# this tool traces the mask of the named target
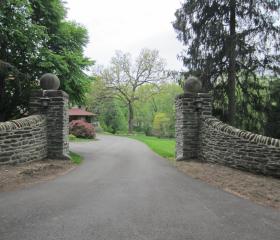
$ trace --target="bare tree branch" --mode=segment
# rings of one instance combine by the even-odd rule
[[[166,80],[168,76],[165,70],[165,61],[161,59],[157,50],[143,49],[140,53],[136,60],[132,63],[130,54],[119,51],[115,53],[117,54],[112,58],[111,66],[103,71],[101,75],[103,79],[106,83],[109,88],[117,92],[117,96],[121,97],[122,101],[126,102],[128,104],[129,116],[129,129],[132,130],[133,113],[134,111],[133,106],[134,102],[138,100],[136,96],[136,92],[139,87],[145,84],[151,84],[156,85]]]

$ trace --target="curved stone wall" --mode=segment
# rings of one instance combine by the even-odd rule
[[[267,137],[238,129],[224,123],[213,117],[208,117],[201,120],[201,122],[199,152],[199,158],[203,161],[221,164],[235,168],[257,173],[279,177],[280,177],[280,140]]]
[[[0,124],[0,164],[12,163],[27,162],[25,161],[40,160],[46,158],[47,154],[47,125],[45,117],[41,115],[33,115],[28,117],[1,123]]]

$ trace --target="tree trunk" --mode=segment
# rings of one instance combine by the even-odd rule
[[[0,122],[6,121],[5,120],[4,105],[4,100],[5,84],[5,75],[3,74],[1,74],[1,68],[0,71]]]
[[[232,125],[236,124],[235,123],[236,103],[235,89],[236,87],[236,68],[235,70],[236,62],[236,15],[235,17],[236,11],[236,0],[230,0],[230,27],[229,48],[229,58],[228,79],[228,87],[227,91],[228,99],[228,123]]]
[[[133,107],[131,102],[128,103],[128,110],[129,110],[128,114],[129,112],[128,117],[128,131],[130,135],[133,131],[133,122],[134,114]]]
[[[8,64],[9,66],[7,55],[7,44],[5,41],[1,43],[0,52],[0,122],[2,122],[6,121],[6,112],[4,111],[5,107],[4,104],[5,86],[6,88],[5,80],[7,75],[6,70]]]

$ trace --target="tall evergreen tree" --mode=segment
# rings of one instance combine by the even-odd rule
[[[249,79],[256,79],[263,74],[272,74],[277,77],[280,73],[279,64],[279,44],[280,28],[278,23],[280,4],[279,0],[252,0],[248,1],[242,0],[185,0],[180,9],[175,12],[176,20],[173,25],[178,35],[178,39],[184,43],[185,49],[181,54],[184,64],[191,73],[195,73],[202,79],[204,88],[208,90],[214,90],[217,94],[213,94],[218,105],[224,104],[228,107],[223,116],[229,123],[234,123],[234,119],[236,111],[236,84],[240,86],[240,90],[244,89]]]
[[[266,134],[275,138],[279,138],[280,140],[280,99],[279,95],[280,91],[280,79],[277,79],[270,82],[269,91],[269,101],[266,109],[267,115],[267,120],[265,128],[265,132]]]

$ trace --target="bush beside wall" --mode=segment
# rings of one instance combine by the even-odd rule
[[[95,130],[92,124],[86,122],[82,120],[74,120],[70,122],[69,127],[69,133],[77,137],[84,138],[88,138],[92,139],[95,138],[96,134],[95,135]]]

